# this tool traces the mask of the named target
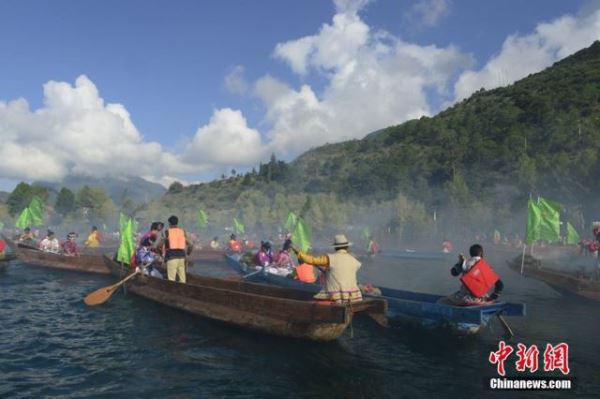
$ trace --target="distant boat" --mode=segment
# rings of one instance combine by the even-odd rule
[[[101,255],[89,255],[83,254],[79,256],[68,256],[42,251],[36,248],[16,243],[5,237],[3,238],[7,244],[23,264],[44,267],[89,273],[102,274],[110,274],[111,270],[105,265]]]
[[[525,255],[524,261],[520,254],[510,262],[508,262],[509,268],[517,273],[521,274],[521,265],[523,261],[523,271],[522,275],[525,277],[530,277],[545,283],[560,293],[572,295],[593,300],[600,301],[600,282],[583,276],[573,275],[546,268],[543,265],[543,261],[530,255]]]

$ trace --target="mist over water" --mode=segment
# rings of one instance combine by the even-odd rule
[[[490,351],[496,350],[502,330],[496,321],[479,337],[461,339],[439,332],[427,332],[411,328],[385,330],[367,320],[357,319],[338,342],[318,343],[262,335],[196,317],[119,292],[104,306],[88,309],[81,299],[94,289],[112,282],[112,278],[59,271],[13,263],[0,274],[0,360],[0,396],[23,398],[49,396],[74,397],[100,396],[121,397],[316,397],[379,398],[418,397],[523,397],[522,392],[496,393],[484,389],[484,380],[495,375],[495,368],[486,361]],[[511,343],[539,344],[566,342],[570,344],[570,366],[576,382],[577,397],[596,397],[600,384],[598,371],[600,324],[592,315],[598,315],[597,304],[561,296],[542,283],[521,277],[507,268],[503,257],[492,257],[491,261],[505,282],[504,300],[527,303],[527,317],[507,319],[516,334]],[[442,294],[458,289],[458,280],[450,275],[447,262],[388,259],[378,257],[372,262],[364,262],[359,279],[383,286]],[[224,277],[233,273],[222,262],[194,265],[192,272]],[[546,392],[543,397],[566,397],[564,392]],[[515,367],[506,363],[510,374]]]

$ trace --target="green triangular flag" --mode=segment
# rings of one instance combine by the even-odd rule
[[[299,217],[297,221],[296,227],[292,235],[292,240],[296,246],[300,248],[303,252],[308,251],[311,247],[311,233],[309,228],[305,225],[304,221]]]
[[[29,209],[30,208],[25,208],[21,213],[15,224],[16,227],[22,230],[32,225],[32,220],[31,213]]]
[[[37,196],[33,196],[28,208],[29,208],[32,219],[32,224],[36,226],[43,225],[43,210],[44,206],[42,200]]]
[[[575,245],[580,243],[581,239],[578,233],[575,229],[571,224],[571,223],[567,222],[567,244],[570,244]]]
[[[121,213],[119,222],[120,226],[120,244],[118,250],[117,256],[117,260],[125,264],[130,264],[133,255],[135,250],[134,229],[136,223],[132,219],[125,216]]]
[[[287,219],[284,225],[284,228],[288,231],[293,231],[297,223],[297,217],[293,212],[289,212]]]
[[[560,213],[562,206],[557,203],[540,197],[538,203],[540,211],[539,234],[538,239],[547,241],[548,242],[561,242],[560,231]]]
[[[208,221],[206,212],[204,210],[200,209],[198,212],[198,226],[200,230],[201,230],[205,229],[208,224]]]
[[[234,226],[233,226],[235,234],[245,234],[245,226],[236,218],[234,218],[233,221]]]

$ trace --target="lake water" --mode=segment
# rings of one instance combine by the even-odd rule
[[[412,329],[383,329],[368,320],[359,320],[335,343],[317,343],[262,335],[202,319],[119,292],[104,306],[89,309],[82,302],[83,296],[99,287],[114,282],[113,278],[52,270],[13,263],[0,272],[0,398],[74,397],[161,397],[191,398],[202,397],[274,398],[289,397],[362,398],[513,397],[597,397],[600,390],[600,303],[561,296],[541,282],[522,278],[505,266],[505,259],[498,257],[491,261],[505,282],[504,300],[527,303],[527,317],[507,319],[516,334],[511,343],[537,344],[542,351],[547,343],[567,342],[570,346],[569,362],[576,389],[568,392],[491,392],[484,387],[488,378],[496,375],[496,368],[487,361],[490,351],[497,350],[502,330],[496,320],[480,337],[461,339],[439,332],[428,332]],[[378,258],[361,268],[361,279],[384,286],[434,293],[447,294],[457,289],[459,282],[448,273],[450,264]],[[194,271],[214,275],[231,274],[224,264],[196,265]],[[514,356],[507,366],[508,374],[514,374]]]

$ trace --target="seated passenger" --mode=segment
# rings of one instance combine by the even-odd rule
[[[60,250],[60,245],[58,240],[55,236],[54,232],[48,229],[47,236],[40,242],[39,249],[45,252],[55,253],[58,254]]]
[[[154,267],[156,263],[160,263],[161,259],[153,250],[153,243],[156,238],[155,236],[153,241],[152,237],[147,237],[142,240],[136,252],[136,259],[138,267],[142,269],[143,274],[158,278],[163,278],[162,274]]]
[[[210,248],[214,250],[218,250],[220,247],[220,246],[217,235],[211,240],[210,244]]]
[[[271,243],[268,241],[262,241],[261,246],[254,258],[254,262],[258,265],[263,267],[273,265],[273,255],[271,247]]]
[[[67,236],[67,240],[61,244],[62,250],[64,255],[67,256],[79,256],[77,245],[75,240],[77,236],[75,232],[70,232]]]
[[[295,266],[291,256],[290,257],[289,251],[291,250],[292,242],[288,238],[284,243],[283,247],[278,253],[275,257],[275,262],[274,266],[280,268],[292,268]]]
[[[242,247],[241,242],[237,241],[236,236],[235,234],[231,234],[230,239],[228,246],[229,251],[233,253],[238,253],[238,254],[242,252]]]
[[[454,276],[460,276],[461,284],[460,290],[446,298],[448,302],[459,306],[480,305],[486,302],[495,301],[498,297],[503,288],[503,283],[491,267],[483,257],[483,249],[481,245],[477,244],[471,246],[469,250],[470,257],[467,261],[461,253],[459,256],[459,261],[452,268],[450,273]],[[489,293],[493,287],[493,293]]]
[[[36,245],[35,238],[33,233],[29,227],[26,227],[21,235],[19,236],[18,241],[19,243],[32,247],[36,247]]]
[[[89,248],[98,248],[100,245],[101,237],[100,239],[100,234],[97,227],[93,226],[91,232],[88,237],[84,243],[84,245],[88,247]]]

